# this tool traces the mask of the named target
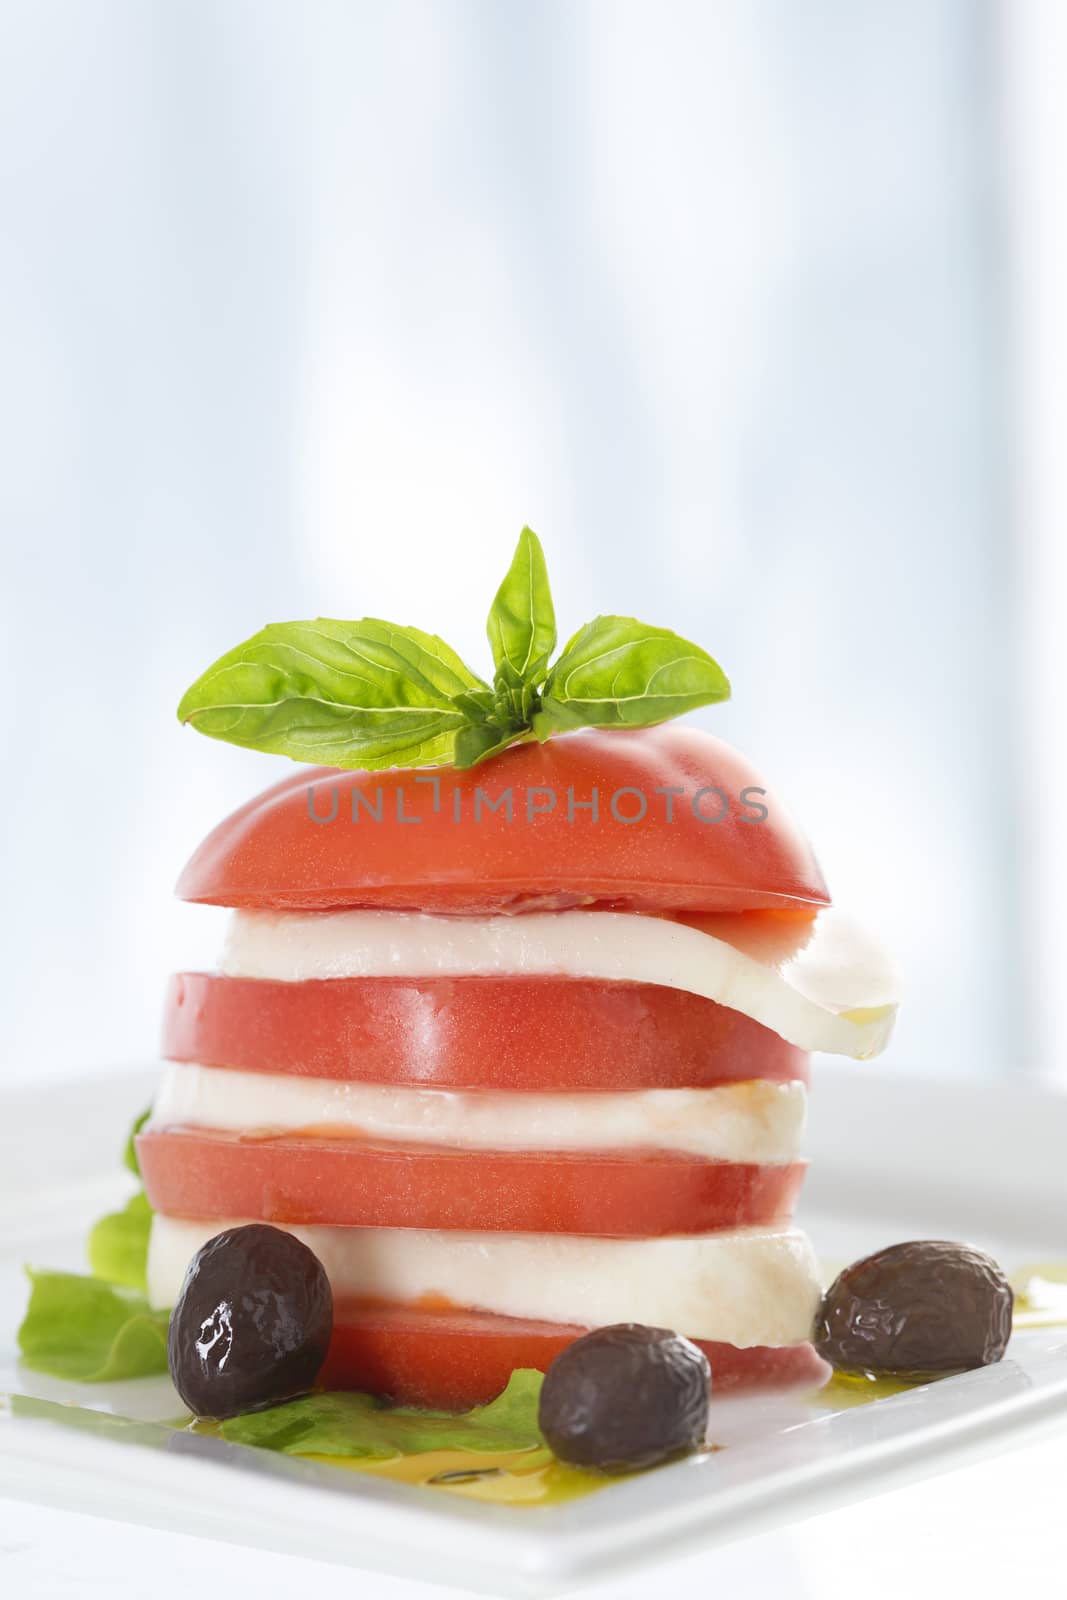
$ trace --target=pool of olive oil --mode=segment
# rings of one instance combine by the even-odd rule
[[[613,1481],[609,1477],[570,1466],[555,1459],[546,1447],[495,1454],[455,1450],[427,1452],[379,1460],[364,1460],[319,1456],[308,1457],[331,1465],[413,1485],[430,1487],[468,1498],[508,1505],[552,1505],[586,1496]]]

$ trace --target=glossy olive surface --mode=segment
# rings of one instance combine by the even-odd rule
[[[937,1240],[899,1243],[858,1261],[842,1271],[826,1293],[817,1322],[815,1340],[818,1352],[838,1370],[921,1380],[991,1364],[1002,1359],[1011,1331],[1013,1293],[1005,1275],[993,1258],[965,1244]]]
[[[312,1387],[327,1354],[333,1327],[332,1293],[324,1269],[312,1250],[285,1231],[265,1225],[254,1224],[224,1231],[207,1242],[191,1262],[170,1321],[167,1351],[171,1378],[183,1401],[198,1417],[224,1418],[303,1395]]]
[[[712,1371],[705,1355],[694,1343],[670,1331],[636,1324],[619,1324],[600,1328],[569,1345],[548,1368],[541,1393],[538,1424],[551,1450],[563,1461],[612,1473],[645,1468],[700,1446],[706,1436]]]

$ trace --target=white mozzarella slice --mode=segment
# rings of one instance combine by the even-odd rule
[[[455,917],[385,911],[291,912],[236,911],[232,915],[220,966],[225,975],[292,981],[380,976],[552,975],[655,984],[689,991],[743,1013],[800,1048],[868,1059],[883,1049],[891,1033],[899,991],[892,967],[873,939],[832,909],[810,918],[775,919],[745,914],[702,919],[700,928],[667,918],[601,911],[530,913],[519,916]]]
[[[490,1150],[589,1151],[644,1149],[677,1151],[729,1162],[785,1164],[798,1157],[804,1121],[806,1091],[801,1083],[743,1082],[702,1089],[588,1093],[467,1092],[373,1084],[172,1063],[166,1069],[152,1112],[150,1128],[195,1127],[254,1137],[301,1134]]]
[[[740,1346],[793,1344],[810,1338],[821,1292],[816,1261],[808,1238],[796,1229],[760,1228],[699,1236],[633,1240],[595,1239],[563,1235],[531,1235],[362,1228],[292,1227],[287,1230],[303,1240],[322,1262],[338,1301],[359,1296],[412,1305],[427,1296],[444,1296],[455,1305],[514,1317],[590,1327],[628,1321],[672,1328],[690,1337]],[[174,1305],[190,1260],[203,1243],[238,1221],[193,1222],[157,1215],[153,1221],[148,1264],[149,1296],[154,1307]]]

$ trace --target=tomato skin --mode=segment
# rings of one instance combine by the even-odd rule
[[[550,1092],[702,1087],[755,1079],[808,1081],[808,1055],[741,1013],[689,993],[660,986],[553,977],[366,978],[311,980],[297,983],[183,972],[171,978],[164,1011],[163,1057],[171,1060],[260,1072],[429,1087]]]
[[[699,729],[671,724],[643,730],[588,730],[510,748],[480,767],[461,772],[449,767],[369,773],[305,767],[241,807],[208,835],[187,865],[177,887],[183,899],[239,907],[306,909],[356,907],[478,912],[595,906],[636,911],[782,909],[829,904],[825,883],[810,848],[781,804],[742,754]],[[512,792],[512,812],[474,808],[478,789],[493,803]],[[612,809],[612,798],[625,789],[616,809],[632,818],[641,796],[647,808],[639,819],[620,823]],[[756,822],[745,790],[757,790],[767,818]],[[701,820],[723,809],[712,789],[727,797],[722,821]],[[597,790],[599,813],[577,810]]]
[[[457,1411],[488,1402],[503,1390],[515,1367],[546,1369],[560,1352],[588,1329],[540,1322],[529,1322],[472,1311],[426,1311],[416,1307],[341,1305],[335,1307],[334,1336],[319,1382],[326,1388],[354,1389],[387,1396],[399,1403]],[[798,1387],[817,1388],[829,1378],[831,1369],[809,1343],[780,1347],[739,1348],[728,1344],[696,1340],[711,1363],[713,1391],[716,1395]]]
[[[778,1166],[719,1162],[671,1152],[595,1153],[492,1152],[308,1138],[258,1139],[191,1130],[168,1130],[138,1135],[137,1151],[148,1200],[162,1214],[194,1219],[232,1216],[281,1224],[578,1234],[607,1237],[646,1237],[702,1233],[785,1221],[790,1215],[807,1163]]]

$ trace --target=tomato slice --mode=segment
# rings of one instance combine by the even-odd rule
[[[163,1214],[193,1219],[229,1216],[280,1223],[645,1237],[702,1233],[785,1221],[791,1213],[807,1164],[767,1165],[729,1163],[669,1152],[590,1153],[490,1152],[306,1138],[250,1139],[210,1132],[175,1130],[139,1134],[137,1152],[149,1202]]]
[[[397,1306],[363,1306],[355,1302],[336,1305],[333,1339],[319,1382],[325,1387],[355,1389],[386,1396],[400,1403],[459,1411],[489,1401],[502,1391],[515,1367],[546,1369],[560,1352],[588,1329],[505,1317],[477,1311],[439,1311]],[[713,1391],[716,1395],[803,1386],[815,1389],[826,1381],[832,1370],[809,1343],[778,1347],[759,1346],[745,1349],[722,1343],[697,1340],[711,1363]]]
[[[165,1004],[163,1054],[171,1060],[247,1070],[382,1083],[474,1089],[552,1091],[688,1088],[755,1079],[807,1081],[808,1055],[743,1014],[696,995],[651,984],[612,983],[564,977],[355,978],[285,982],[185,973],[172,977]]]
[[[737,911],[821,906],[830,899],[813,853],[781,804],[743,755],[700,729],[672,724],[644,730],[588,730],[509,748],[483,767],[361,772],[306,767],[247,803],[208,835],[181,875],[178,894],[188,900],[240,907],[308,909],[349,906],[474,912],[595,906],[634,910]]]

